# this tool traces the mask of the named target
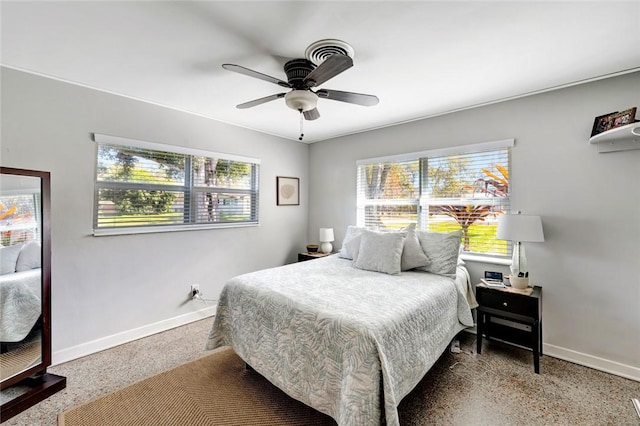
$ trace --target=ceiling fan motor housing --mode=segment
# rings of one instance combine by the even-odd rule
[[[287,62],[284,66],[284,70],[287,76],[288,81],[294,89],[304,88],[303,80],[317,67],[312,62],[306,59],[294,59]]]

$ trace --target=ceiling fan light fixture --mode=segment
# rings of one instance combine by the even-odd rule
[[[293,90],[284,96],[286,104],[288,107],[297,111],[308,111],[316,108],[318,97],[317,95],[309,90]]]

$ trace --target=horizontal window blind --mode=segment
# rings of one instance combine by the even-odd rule
[[[192,153],[167,151],[168,145],[158,145],[166,150],[155,150],[151,143],[123,145],[102,142],[98,142],[97,153],[95,210],[94,221],[94,234],[111,233],[115,230],[130,232],[149,232],[149,228],[170,230],[174,228],[185,229],[201,227],[225,226],[231,224],[258,224],[258,199],[259,163],[251,161],[242,161],[242,157],[225,158],[225,154],[207,153],[200,151]]]
[[[41,221],[39,215],[41,208],[41,200],[40,194],[28,189],[12,191],[3,191],[9,194],[0,196],[0,245],[7,246],[21,244],[31,241],[40,241],[40,236],[41,230],[39,224]]]
[[[417,223],[419,229],[440,232],[462,231],[461,243],[465,251],[471,253],[510,256],[510,246],[505,240],[496,240],[497,218],[510,210],[509,198],[510,152],[511,143],[500,146],[482,146],[490,149],[474,151],[465,147],[459,154],[449,148],[444,155],[442,151],[430,156],[420,152],[420,156],[405,155],[385,160],[359,162],[357,168],[358,225],[376,229],[400,229],[410,223]]]
[[[505,241],[496,239],[497,217],[509,211],[509,149],[495,150],[427,158],[422,161],[426,164],[426,179],[425,192],[420,200],[427,230],[445,232],[461,230],[463,234],[462,244],[466,252],[509,256],[510,245]]]
[[[418,211],[420,191],[420,162],[418,158],[399,162],[382,162],[358,166],[357,190],[358,204],[358,223],[369,228],[382,229],[400,229],[411,223],[416,223],[418,219]]]

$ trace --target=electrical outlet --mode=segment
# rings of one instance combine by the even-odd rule
[[[199,296],[200,294],[199,285],[197,284],[192,284],[191,287],[191,291],[190,293],[192,298],[195,298]]]

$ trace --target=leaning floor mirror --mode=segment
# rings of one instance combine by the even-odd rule
[[[62,389],[66,386],[66,378],[48,373],[47,369],[51,364],[51,341],[50,300],[51,292],[50,177],[49,172],[0,167],[0,391],[1,401],[0,416],[3,422]]]

